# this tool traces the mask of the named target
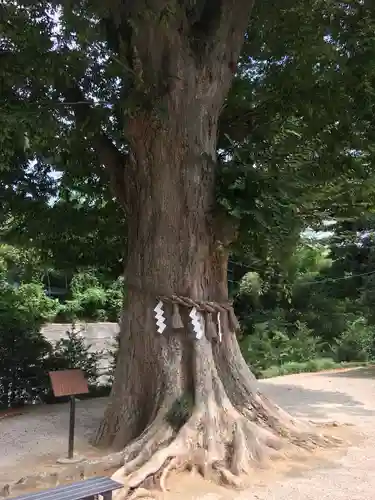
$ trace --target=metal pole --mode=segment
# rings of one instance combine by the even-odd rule
[[[74,448],[74,441],[75,419],[75,398],[74,396],[70,396],[70,413],[69,434],[69,441],[68,454],[68,458],[71,459],[73,458]]]

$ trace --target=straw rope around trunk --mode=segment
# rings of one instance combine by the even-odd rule
[[[158,330],[161,334],[166,326],[163,308],[164,304],[172,304],[171,327],[176,330],[185,328],[184,322],[180,313],[180,307],[190,309],[191,323],[198,339],[203,333],[211,340],[221,341],[222,335],[226,335],[229,332],[235,332],[239,330],[240,326],[231,302],[220,303],[212,301],[197,301],[188,297],[174,294],[169,296],[163,295],[157,296],[158,306],[155,308],[157,323],[160,329]],[[196,313],[200,314],[201,322],[195,321],[196,317],[200,317]]]

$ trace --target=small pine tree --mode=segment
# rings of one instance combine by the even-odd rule
[[[107,373],[108,379],[108,383],[111,387],[112,386],[118,356],[120,345],[120,334],[118,333],[115,338],[111,347],[108,351],[109,359],[109,368]]]
[[[82,334],[82,329],[77,329],[74,323],[70,329],[66,331],[66,337],[59,340],[55,345],[52,356],[51,363],[54,367],[55,370],[60,369],[81,369],[84,373],[87,380],[90,385],[96,385],[99,375],[99,360],[103,353],[101,352],[90,352],[91,345],[87,345]]]

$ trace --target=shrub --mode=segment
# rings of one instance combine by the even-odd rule
[[[240,281],[238,295],[253,299],[254,300],[258,299],[262,292],[263,284],[261,279],[258,273],[254,272],[249,272],[244,275]]]
[[[40,333],[37,327],[23,323],[14,319],[8,323],[0,321],[0,406],[5,408],[35,401],[45,392],[49,384],[48,375],[48,357],[50,356],[52,347]]]
[[[115,371],[120,345],[120,333],[118,333],[115,338],[110,349],[109,349],[107,354],[109,355],[109,367],[108,371],[106,375],[108,376],[108,385],[112,385],[114,378]]]
[[[339,365],[331,358],[317,358],[304,362],[288,362],[280,366],[274,365],[261,372],[260,377],[264,378],[268,378],[285,375],[299,373],[309,373],[326,370],[333,369]]]
[[[0,354],[2,362],[0,366],[0,407],[6,407],[39,401],[46,402],[56,402],[56,398],[52,394],[48,375],[49,371],[78,368],[82,369],[88,381],[91,395],[101,395],[108,394],[108,388],[102,388],[98,386],[99,370],[98,364],[102,353],[90,352],[90,346],[86,345],[80,331],[76,330],[74,327],[66,332],[66,338],[60,339],[54,347],[42,336],[38,329],[33,329],[24,325],[14,323],[10,325],[0,324]]]
[[[107,290],[106,288],[106,312],[108,321],[118,322],[124,299],[124,280],[122,277],[115,280]]]
[[[54,317],[58,308],[58,301],[47,297],[41,284],[35,283],[22,284],[18,287],[11,285],[0,278],[0,323],[4,324],[10,324],[14,321],[25,326],[27,325],[38,326]]]
[[[97,321],[105,321],[107,317],[105,309],[106,303],[106,293],[104,289],[100,287],[96,288],[90,288],[76,295],[74,295],[72,300],[69,300],[60,306],[58,317],[59,320],[65,322],[73,322],[78,319]]]
[[[7,407],[27,402],[34,402],[44,390],[48,381],[46,361],[51,352],[51,346],[41,334],[40,329],[41,324],[55,313],[57,302],[45,296],[42,286],[37,283],[23,284],[18,288],[11,285],[0,277],[0,406]]]
[[[99,375],[99,360],[103,353],[101,352],[91,352],[91,345],[86,345],[85,341],[82,335],[82,330],[77,330],[73,323],[72,328],[66,331],[66,337],[59,340],[55,345],[48,360],[49,368],[54,370],[65,369],[81,369],[84,373],[87,380],[90,385],[96,385]]]
[[[122,278],[115,281],[108,287],[104,287],[92,273],[79,273],[73,279],[71,284],[72,298],[64,303],[60,305],[56,320],[64,322],[73,322],[79,319],[89,321],[112,321],[117,322],[118,320],[123,300],[123,295],[124,287]]]
[[[295,331],[291,333],[287,331],[286,327],[282,325],[278,326],[275,323],[263,322],[254,325],[254,333],[245,336],[241,343],[241,347],[246,360],[257,375],[261,371],[274,365],[279,366],[291,362],[304,362],[318,356],[320,349],[320,340],[313,336],[312,331],[303,323],[295,322]]]
[[[373,358],[374,354],[374,327],[368,325],[365,318],[358,318],[348,323],[346,329],[337,340],[337,344],[334,350],[337,361],[367,361]]]

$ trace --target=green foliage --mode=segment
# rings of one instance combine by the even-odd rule
[[[344,368],[353,368],[357,366],[362,366],[366,364],[361,362],[337,363],[333,358],[315,358],[317,359],[312,359],[306,362],[289,362],[282,365],[278,365],[272,366],[261,372],[261,378],[269,378],[291,374],[300,373],[309,373]]]
[[[71,330],[67,330],[65,338],[60,339],[54,346],[53,353],[49,361],[50,366],[52,366],[56,369],[81,369],[84,373],[86,378],[90,384],[94,385],[97,381],[99,374],[99,361],[103,353],[99,352],[92,352],[91,346],[86,344],[82,335],[82,331],[78,330],[73,323]]]
[[[66,301],[60,305],[58,314],[56,319],[60,321],[69,322],[77,320],[94,321],[110,321],[117,322],[122,304],[124,289],[122,279],[118,279],[110,283],[101,282],[96,274],[92,271],[81,272],[73,276],[70,286],[71,294],[71,299]]]
[[[357,0],[349,2],[275,0],[256,3],[233,84],[220,117],[216,199],[238,227],[238,239],[232,249],[232,257],[247,267],[235,276],[236,308],[243,324],[243,347],[249,362],[259,369],[275,364],[301,363],[323,351],[338,358],[372,358],[374,282],[374,162],[375,11],[370,3]],[[98,276],[110,276],[110,282],[121,274],[126,238],[126,216],[112,198],[97,135],[120,153],[130,150],[124,133],[127,116],[151,103],[141,102],[134,92],[134,74],[126,64],[127,43],[136,27],[127,17],[110,29],[111,13],[99,3],[36,2],[7,0],[1,5],[0,27],[2,33],[0,107],[0,197],[2,201],[0,228],[3,241],[11,241],[26,250],[33,241],[36,255],[14,258],[8,248],[0,247],[0,315],[10,306],[16,323],[30,325],[31,330],[56,312],[56,303],[45,297],[37,279],[40,271],[38,259],[74,275],[68,300],[59,306],[57,317],[68,322],[79,319],[117,320],[122,300],[122,282],[110,284]],[[336,220],[335,239],[328,248],[300,244],[300,234],[308,227],[319,227],[325,219]],[[163,22],[172,25],[176,11],[166,9]],[[159,94],[151,104],[161,107]],[[19,289],[11,288],[10,282],[20,283]],[[153,74],[153,68],[143,68],[146,73]],[[94,267],[96,272],[81,272]]]
[[[369,326],[364,318],[359,317],[347,324],[347,328],[339,337],[335,351],[336,355],[338,361],[368,361],[374,358],[375,352],[374,348],[375,344],[375,330],[374,326]]]
[[[54,348],[40,333],[41,324],[54,318],[59,308],[58,301],[46,296],[43,286],[37,282],[26,283],[16,286],[8,281],[9,274],[8,270],[9,260],[3,260],[0,270],[0,407],[5,407],[34,402],[45,398],[50,392],[50,384],[47,371],[58,369],[75,368],[81,368],[86,374],[90,383],[95,384],[98,376],[98,360],[101,353],[93,354],[84,344],[78,332],[68,331],[67,338],[59,340]]]
[[[124,282],[124,278],[120,277],[112,283],[106,290],[106,305],[107,317],[108,321],[118,322],[120,317],[120,312],[123,306],[125,291]]]
[[[44,322],[54,317],[58,309],[58,305],[57,301],[46,296],[42,285],[38,283],[24,283],[17,287],[8,283],[3,273],[3,278],[0,274],[0,324],[7,325],[16,322],[26,325],[39,326]]]
[[[123,301],[124,285],[122,277],[114,280],[102,275],[98,269],[83,271],[73,274],[72,278],[68,280],[66,274],[62,286],[67,286],[68,299],[62,302],[48,297],[45,292],[45,287],[40,280],[46,277],[48,272],[48,286],[52,276],[60,274],[48,268],[40,257],[35,258],[35,250],[3,245],[0,248],[0,311],[10,307],[14,314],[21,316],[23,321],[35,322],[39,324],[48,321],[61,321],[69,323],[76,320],[97,321],[110,321],[117,322]]]
[[[279,2],[256,2],[235,78],[220,120],[217,200],[239,225],[239,238],[234,251],[249,263],[279,263],[293,251],[300,232],[306,225],[320,223],[323,217],[350,217],[374,202],[373,142],[374,134],[372,125],[374,68],[374,15],[372,7],[358,0],[348,3],[319,1],[312,2],[283,0]],[[104,132],[120,153],[129,149],[124,134],[124,123],[129,113],[143,104],[134,92],[134,74],[125,61],[130,34],[136,27],[129,17],[117,25],[122,31],[119,44],[119,34],[108,11],[99,5],[79,2],[74,7],[63,2],[48,4],[41,2],[31,9],[28,1],[6,2],[2,4],[1,28],[4,40],[1,54],[2,88],[0,94],[1,153],[0,170],[0,197],[3,201],[2,233],[4,238],[26,244],[32,239],[44,256],[52,260],[54,267],[73,270],[99,265],[114,277],[121,273],[126,234],[126,218],[113,201],[100,153],[93,140],[98,131]],[[91,119],[76,122],[74,114],[77,110]],[[168,20],[173,19],[177,12],[168,10]],[[153,104],[157,107],[162,96],[157,96]],[[78,97],[70,91],[79,87]]]
[[[45,322],[52,319],[56,313],[58,306],[57,301],[46,296],[44,288],[39,283],[26,283],[19,286],[19,287],[14,294],[15,300],[13,307],[21,316],[25,317],[27,316],[39,322]]]
[[[112,344],[108,350],[107,353],[109,360],[109,367],[108,371],[106,375],[107,375],[108,384],[111,386],[113,382],[114,378],[115,372],[120,346],[120,333],[118,333],[115,338]]]
[[[258,273],[254,272],[247,272],[242,278],[239,285],[239,294],[250,298],[254,301],[257,301],[262,292],[263,283]]]
[[[97,288],[90,288],[81,293],[73,295],[73,299],[68,301],[60,307],[59,315],[58,319],[59,319],[65,322],[70,322],[79,319],[98,321],[102,321],[106,319],[105,310],[104,311],[106,297],[104,288],[99,287]]]
[[[264,285],[256,287],[257,292],[254,300],[254,287],[249,285],[249,279],[254,273],[245,274],[239,286],[236,301],[236,308],[242,319],[244,337],[242,341],[242,349],[247,360],[260,377],[266,369],[267,377],[272,373],[282,374],[297,371],[314,370],[315,359],[325,355],[332,363],[353,362],[367,362],[375,359],[375,327],[371,310],[364,299],[371,291],[371,275],[359,276],[358,259],[349,260],[345,251],[345,242],[341,240],[339,259],[335,259],[338,249],[335,238],[335,245],[332,249],[321,244],[299,244],[288,261],[284,261],[283,270],[284,282],[271,285],[276,292]],[[354,255],[365,252],[364,245],[360,244]],[[358,281],[367,283],[364,289],[357,290]],[[349,291],[347,296],[342,293],[342,288]],[[347,256],[343,262],[341,255]],[[258,274],[257,283],[260,279]]]
[[[93,271],[83,272],[79,273],[73,277],[70,284],[70,288],[74,297],[84,293],[89,289],[94,289],[100,287],[100,283],[98,278]]]
[[[0,244],[0,271],[10,283],[18,283],[35,281],[40,281],[42,274],[40,254],[33,248],[27,247],[17,247],[5,244]]]
[[[275,322],[255,323],[253,333],[244,337],[241,344],[242,351],[247,361],[257,374],[261,371],[273,365],[281,365],[291,362],[305,362],[319,355],[319,350],[320,344],[318,339],[313,336],[311,331],[307,328],[305,324],[297,323],[293,334],[288,332],[286,327]]]
[[[5,321],[4,314],[1,315],[0,322],[0,407],[16,406],[28,402],[33,402],[48,388],[48,357],[51,353],[51,346],[43,337],[36,326],[28,323],[23,323],[18,315],[8,310],[8,316]]]

